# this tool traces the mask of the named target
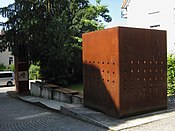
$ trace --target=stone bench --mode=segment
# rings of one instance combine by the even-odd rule
[[[30,91],[31,95],[39,97],[41,97],[41,88],[44,84],[44,83],[37,81],[34,83],[35,82],[31,82],[31,86],[30,89],[31,87]]]
[[[58,86],[58,85],[49,84],[41,82],[38,82],[38,81],[34,83],[32,81],[31,84],[31,95],[44,98],[47,99],[55,100],[58,101],[68,103],[83,103],[83,97],[77,93],[79,92],[71,89],[70,89]]]
[[[72,97],[76,94],[78,94],[78,92],[67,88],[56,88],[58,89],[54,89],[53,92],[53,100],[54,100],[67,103],[72,103]]]
[[[82,105],[83,101],[83,95],[79,94],[75,94],[77,95],[73,95],[72,98],[72,103],[79,104],[81,103]]]

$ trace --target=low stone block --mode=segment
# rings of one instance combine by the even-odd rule
[[[79,104],[83,104],[83,96],[81,95],[73,95],[72,98],[72,103]]]
[[[41,97],[47,99],[52,99],[52,89],[50,88],[44,87],[46,86],[41,86]]]
[[[72,95],[70,94],[64,93],[57,90],[53,90],[53,100],[54,100],[67,103],[72,103]]]
[[[38,83],[31,82],[31,87],[30,91],[31,95],[35,96],[40,97],[40,94],[41,90],[40,85],[36,84]]]

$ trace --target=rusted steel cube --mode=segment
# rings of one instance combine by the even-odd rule
[[[107,29],[99,31],[83,34],[83,69],[84,102],[85,106],[89,107],[93,109],[101,111],[115,117],[119,118],[143,113],[158,110],[165,109],[167,106],[167,62],[166,32],[167,31],[148,29],[131,28],[123,27],[117,27],[115,28]]]

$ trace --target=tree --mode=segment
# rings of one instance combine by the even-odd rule
[[[82,76],[81,46],[82,41],[81,36],[83,33],[102,29],[105,27],[99,19],[101,16],[106,22],[110,22],[112,19],[107,13],[109,12],[106,6],[100,5],[100,0],[96,0],[96,5],[90,4],[88,0],[71,0],[73,1],[65,0],[29,0],[27,1],[15,0],[15,3],[6,7],[0,9],[0,14],[5,17],[8,17],[8,21],[4,25],[4,30],[5,34],[1,38],[0,46],[2,50],[10,45],[13,49],[13,54],[18,56],[20,52],[17,47],[20,45],[26,45],[28,48],[28,52],[29,60],[33,63],[40,61],[42,78],[49,82],[58,83],[66,83],[73,80],[80,80]]]
[[[175,94],[175,54],[168,54],[167,63],[167,78],[168,86],[167,84],[168,89],[167,90],[167,94],[170,96]]]

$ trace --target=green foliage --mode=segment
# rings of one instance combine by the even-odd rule
[[[13,72],[15,71],[15,68],[14,64],[10,64],[12,65],[8,65],[10,66],[8,67],[10,71],[14,71]]]
[[[40,72],[40,68],[39,64],[34,65],[32,64],[31,63],[29,70],[29,79],[32,80],[36,80],[40,78],[41,77]]]
[[[70,89],[78,91],[80,94],[83,94],[83,84],[81,83],[75,83],[77,84],[73,83],[75,84],[71,84],[67,87]]]
[[[2,71],[6,70],[6,66],[4,64],[0,63],[0,71]]]
[[[0,63],[0,71],[10,71],[8,70],[13,71],[14,71],[14,64],[12,64],[8,66],[6,66],[2,63]]]
[[[45,0],[31,0],[27,1],[15,0],[15,3],[4,8],[0,9],[0,15],[4,15],[8,17],[8,21],[4,25],[4,30],[5,34],[1,36],[0,47],[0,51],[9,46],[11,46],[13,50],[13,54],[17,56],[20,52],[19,49],[19,45],[27,45],[29,54],[29,61],[35,62],[40,61],[41,70],[42,78],[48,82],[59,84],[66,84],[72,81],[78,81],[82,79],[82,59],[81,53],[82,51],[81,46],[82,38],[82,34],[88,32],[103,29],[104,26],[101,20],[104,19],[105,22],[109,22],[113,19],[108,15],[109,11],[106,6],[101,5],[99,0],[96,1],[96,5],[89,4],[89,0]]]
[[[175,94],[175,54],[170,54],[168,55],[167,64],[167,78],[168,86],[167,84],[168,87],[167,92],[168,96],[173,95]]]

